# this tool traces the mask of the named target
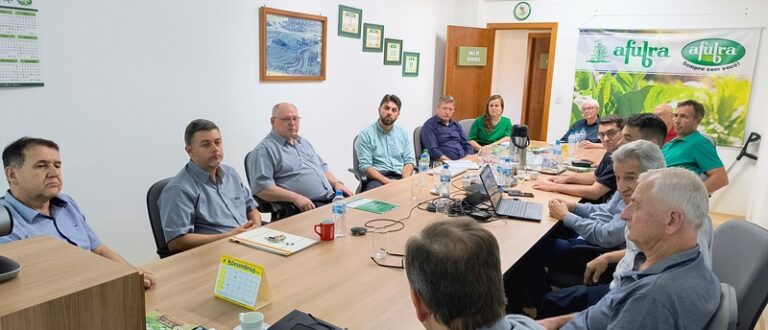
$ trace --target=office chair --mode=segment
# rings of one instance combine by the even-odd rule
[[[416,160],[418,161],[423,151],[423,147],[421,143],[421,138],[420,134],[423,126],[419,126],[414,129],[413,136],[413,140]]]
[[[763,252],[768,251],[768,230],[750,222],[737,220],[727,222],[718,227],[713,236],[712,251],[712,269],[721,282],[729,284],[735,289],[738,305],[737,329],[752,329],[760,317],[768,299],[768,256]]]
[[[258,197],[255,193],[251,192],[258,205],[257,210],[261,213],[270,213],[270,223],[274,221],[280,220],[288,216],[298,213],[298,211],[292,203],[284,202],[269,202]],[[255,155],[253,150],[246,154],[244,161],[244,165],[248,186],[252,188],[251,176],[249,164],[249,159]],[[262,221],[262,225],[269,223]]]
[[[717,310],[705,328],[705,330],[736,330],[737,315],[738,311],[736,293],[733,287],[725,283],[721,283],[720,303]]]
[[[475,120],[476,119],[463,119],[459,121],[459,123],[462,129],[465,136],[468,139],[470,129]]]
[[[352,173],[359,182],[359,184],[355,192],[356,194],[361,193],[369,180],[359,168],[359,162],[356,151],[355,146],[358,139],[359,135],[353,139],[352,149],[353,153],[353,167],[347,170]]]
[[[155,183],[149,188],[146,199],[149,218],[153,234],[157,249],[156,252],[161,259],[174,254],[169,249],[166,242],[160,216],[160,212],[158,202],[161,193],[171,179],[172,178],[168,177]]]

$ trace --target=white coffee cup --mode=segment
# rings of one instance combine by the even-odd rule
[[[240,321],[240,330],[261,330],[263,322],[263,314],[259,312],[249,312],[245,313],[240,313],[239,319]]]

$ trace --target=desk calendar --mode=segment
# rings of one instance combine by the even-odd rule
[[[220,263],[214,291],[214,296],[234,303],[250,309],[256,310],[271,303],[271,293],[267,281],[265,272],[262,266],[229,256],[221,256]]]

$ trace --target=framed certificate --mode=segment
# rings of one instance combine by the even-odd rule
[[[363,51],[368,52],[383,52],[383,44],[384,26],[375,24],[365,23],[363,30]]]
[[[402,71],[402,77],[416,77],[418,76],[420,61],[419,57],[419,53],[411,52],[404,52],[402,58],[403,56]]]
[[[386,38],[384,42],[384,65],[402,65],[402,40]]]
[[[357,8],[349,7],[343,5],[339,5],[338,31],[338,35],[341,36],[359,39],[361,36],[362,10]]]

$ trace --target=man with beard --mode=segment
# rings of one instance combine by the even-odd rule
[[[413,144],[406,129],[401,126],[395,124],[401,110],[401,100],[395,95],[386,94],[382,99],[378,110],[379,118],[376,122],[362,130],[358,136],[354,146],[358,159],[360,172],[369,178],[362,190],[366,191],[413,174],[415,163]]]
[[[158,202],[163,230],[169,249],[173,252],[179,252],[248,230],[260,225],[261,217],[257,209],[257,205],[250,192],[234,169],[221,163],[224,155],[222,140],[219,129],[213,122],[201,119],[191,121],[185,129],[185,150],[191,159],[162,191]]]

